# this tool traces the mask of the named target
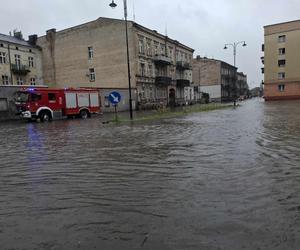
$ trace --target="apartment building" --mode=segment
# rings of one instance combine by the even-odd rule
[[[43,50],[43,66],[45,83],[50,86],[69,87],[92,87],[101,89],[101,98],[104,111],[110,111],[114,109],[108,101],[108,96],[111,91],[116,90],[122,94],[122,100],[119,106],[119,110],[127,110],[129,106],[128,97],[127,59],[125,37],[125,24],[123,20],[107,18],[100,18],[96,20],[60,31],[53,29],[48,30],[44,36],[38,38],[38,44]],[[128,25],[129,52],[130,56],[132,94],[133,106],[145,108],[161,105],[172,105],[184,98],[184,88],[190,85],[192,81],[192,74],[191,63],[193,56],[193,49],[154,30],[149,29],[129,20]]]
[[[300,61],[300,51],[299,47],[300,41],[300,19],[295,21],[287,22],[265,26],[264,29],[264,44],[262,48],[264,55],[261,59],[264,64],[264,68],[262,68],[262,73],[264,73],[264,97],[266,101],[273,100],[300,99],[300,73],[299,69]]]
[[[204,57],[197,56],[193,61],[193,80],[194,84],[200,86],[200,91],[209,94],[211,101],[217,102],[221,102],[233,101],[237,96],[237,68],[227,63],[220,60],[212,59]]]
[[[42,62],[42,53],[40,48],[36,46],[37,35],[30,36],[28,41],[25,41],[22,36],[21,32],[14,31],[13,35],[0,34],[0,120],[12,119],[16,119],[15,113],[16,113],[14,101],[14,95],[16,91],[18,91],[21,86],[27,85],[43,85]]]
[[[25,41],[22,36],[21,32],[14,32],[14,35],[8,35],[0,34],[0,85],[43,85],[42,62],[42,56],[41,49],[36,46],[37,35],[30,36],[28,41]]]
[[[237,72],[237,87],[236,85],[237,91],[237,96],[244,97],[244,96],[248,96],[249,94],[249,87],[247,81],[247,75],[242,72]]]

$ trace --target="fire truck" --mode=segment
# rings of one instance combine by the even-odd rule
[[[40,119],[41,122],[50,121],[53,119],[59,119],[65,117],[72,117],[76,116],[85,119],[91,116],[92,114],[101,112],[100,105],[99,91],[97,89],[79,88],[69,88],[61,89],[36,87],[38,88],[24,88],[16,93],[16,102],[15,102],[18,113],[22,118],[29,120],[35,120]]]

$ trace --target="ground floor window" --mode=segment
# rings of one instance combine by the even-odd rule
[[[17,85],[23,85],[24,82],[22,77],[17,77]]]
[[[281,93],[282,92],[285,90],[285,84],[281,84],[279,86],[278,84],[278,89]]]
[[[4,85],[8,85],[9,83],[9,79],[7,75],[2,75],[2,84]]]
[[[30,84],[32,85],[36,85],[36,81],[35,78],[30,78]]]

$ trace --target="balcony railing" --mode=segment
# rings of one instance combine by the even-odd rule
[[[176,82],[177,87],[186,87],[190,86],[190,81],[186,79],[177,79]]]
[[[156,64],[165,65],[170,65],[171,63],[171,58],[168,57],[164,55],[155,55],[154,57],[154,61]]]
[[[20,75],[25,75],[29,73],[30,71],[29,66],[25,65],[16,64],[12,64],[11,67],[13,73]]]
[[[191,67],[190,63],[182,61],[177,61],[176,64],[176,68],[179,70],[187,70],[191,69]]]
[[[155,79],[155,83],[161,85],[171,85],[172,81],[172,78],[171,77],[163,76],[157,76]]]

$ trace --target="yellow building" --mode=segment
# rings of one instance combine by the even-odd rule
[[[42,62],[42,53],[40,48],[36,44],[37,36],[33,35],[29,37],[29,41],[25,41],[22,37],[21,32],[14,32],[14,35],[8,35],[0,34],[0,85],[43,85]]]
[[[264,94],[265,100],[300,99],[300,72],[299,68],[300,62],[300,20],[270,25],[264,27],[264,39],[265,39],[263,47],[264,55],[262,58],[264,64],[264,68],[262,68],[264,75]]]
[[[107,18],[99,18],[99,19],[60,31],[53,29],[48,30],[44,36],[38,38],[38,44],[43,50],[43,67],[45,83],[50,86],[67,87],[94,87],[100,89],[102,104],[105,111],[114,110],[108,101],[109,92],[113,90],[119,91],[123,97],[118,110],[128,110],[128,87],[125,32],[125,24],[123,20]],[[193,55],[193,49],[179,42],[157,32],[129,20],[128,25],[129,53],[130,57],[133,106],[153,107],[161,104],[165,105],[184,98],[184,88],[192,83],[192,71],[191,66]]]

